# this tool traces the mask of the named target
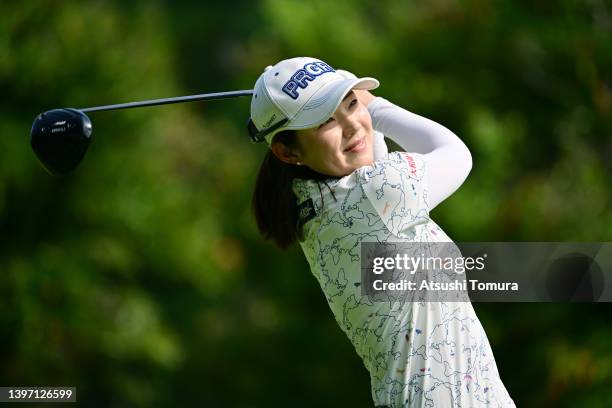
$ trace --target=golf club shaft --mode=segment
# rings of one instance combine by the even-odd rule
[[[152,106],[188,102],[204,100],[223,99],[253,95],[253,90],[241,90],[235,91],[193,95],[185,96],[133,102],[118,104],[77,109],[82,112],[90,112],[112,110],[132,108],[139,107]]]

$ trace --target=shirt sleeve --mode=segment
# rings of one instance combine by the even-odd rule
[[[388,148],[384,139],[384,135],[382,133],[375,130],[373,136],[373,156],[375,161],[383,159],[388,155]]]
[[[366,166],[358,169],[358,179],[365,195],[382,221],[392,234],[401,238],[410,238],[414,231],[415,226],[429,221],[428,207],[427,174],[426,162],[422,154],[414,153],[392,152],[385,159],[374,162],[372,166]]]
[[[462,140],[447,128],[431,120],[408,111],[382,98],[377,97],[367,105],[372,118],[373,129],[381,132],[400,146],[406,151],[419,153],[426,164],[428,175],[429,209],[431,210],[457,190],[465,180],[472,167],[472,158],[469,150]]]

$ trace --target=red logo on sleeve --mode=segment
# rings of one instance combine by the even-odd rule
[[[416,177],[417,175],[417,171],[416,164],[413,158],[413,157],[406,153],[403,154],[403,155],[406,160],[407,161],[410,168],[410,171],[412,175]]]

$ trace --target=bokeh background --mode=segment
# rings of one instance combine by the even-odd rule
[[[612,241],[611,189],[612,185],[612,7],[609,1],[432,0],[428,1],[272,0],[220,2],[204,1],[54,1],[2,2],[0,29],[0,385],[78,386],[79,406],[108,407],[226,406],[231,407],[371,407],[368,375],[350,343],[337,326],[298,246],[283,252],[259,238],[250,210],[250,197],[264,146],[250,144],[244,130],[249,108],[249,98],[89,114],[94,124],[93,142],[80,168],[67,178],[51,178],[38,163],[29,146],[29,130],[36,113],[53,108],[91,106],[135,100],[249,88],[266,65],[297,55],[318,56],[336,67],[381,79],[377,94],[447,126],[466,142],[475,158],[472,173],[460,190],[431,213],[455,241]],[[612,331],[609,304],[529,304],[475,304],[476,311],[488,333],[504,383],[519,407],[612,407]]]

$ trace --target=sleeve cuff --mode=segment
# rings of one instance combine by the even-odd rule
[[[374,116],[375,113],[378,108],[381,107],[390,105],[391,103],[385,99],[381,97],[376,97],[375,99],[370,102],[367,106],[367,108],[371,116]]]

